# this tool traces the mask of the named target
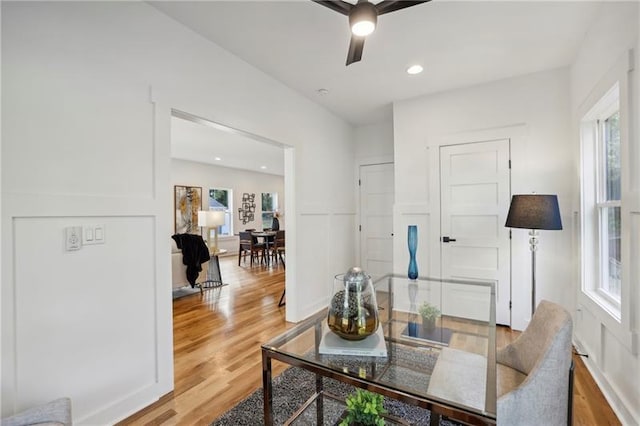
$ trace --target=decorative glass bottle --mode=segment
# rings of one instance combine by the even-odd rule
[[[408,225],[408,240],[409,258],[408,275],[409,279],[414,280],[418,278],[418,269],[416,260],[417,240],[417,225]]]
[[[340,337],[349,340],[361,340],[376,332],[379,322],[375,290],[372,283],[371,277],[358,267],[353,267],[347,273],[336,275],[334,281],[333,296],[328,311],[327,323],[330,329]]]

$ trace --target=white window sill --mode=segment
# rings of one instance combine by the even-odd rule
[[[620,305],[611,301],[610,298],[603,295],[597,290],[585,290],[584,292],[588,298],[592,300],[596,304],[607,314],[618,323],[621,323],[621,310]]]
[[[236,239],[239,237],[232,235],[218,235],[218,239],[219,241],[230,240]]]

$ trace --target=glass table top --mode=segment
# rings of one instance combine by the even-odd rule
[[[421,277],[411,281],[405,276],[390,274],[374,282],[380,325],[376,334],[355,342],[342,339],[329,330],[327,323],[327,310],[321,311],[262,346],[263,351],[269,351],[278,359],[286,358],[285,362],[309,368],[321,369],[325,374],[377,385],[389,390],[400,399],[432,402],[491,420],[496,417],[495,304],[495,283],[491,281],[450,280]],[[441,313],[434,325],[423,327],[419,309],[425,302],[437,308]]]

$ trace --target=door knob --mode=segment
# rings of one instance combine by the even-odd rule
[[[443,236],[442,238],[442,242],[444,243],[455,242],[456,240],[456,239],[448,237],[449,236]]]

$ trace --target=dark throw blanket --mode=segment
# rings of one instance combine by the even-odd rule
[[[186,277],[192,287],[194,287],[198,276],[202,269],[201,264],[210,260],[209,250],[203,239],[200,235],[184,233],[186,234],[175,234],[172,237],[176,242],[178,248],[182,250],[183,258],[183,264],[187,266],[186,271]]]

